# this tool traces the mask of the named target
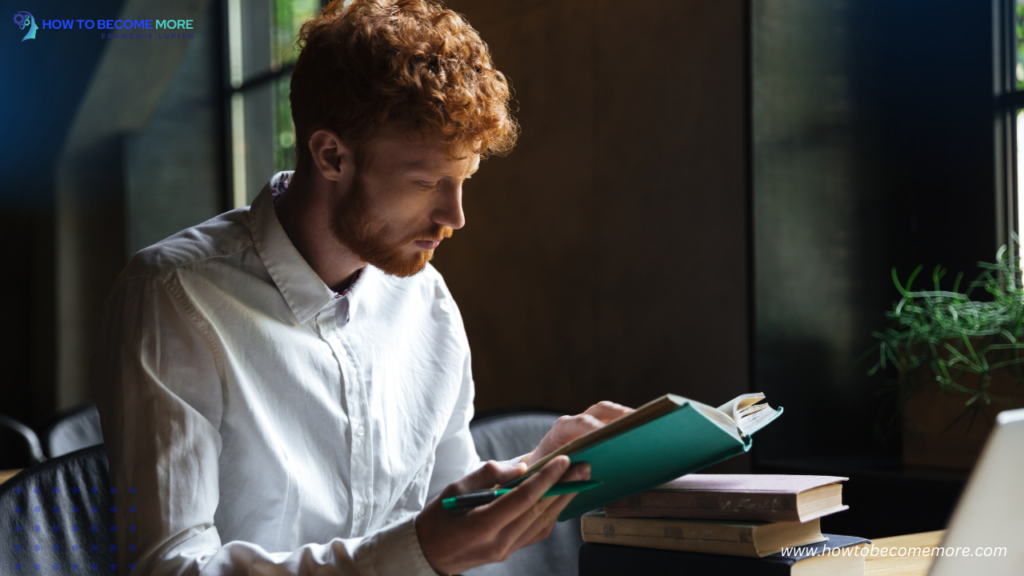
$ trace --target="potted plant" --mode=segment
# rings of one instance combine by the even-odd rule
[[[915,291],[912,286],[922,269],[919,265],[903,285],[893,267],[892,278],[902,297],[886,315],[891,322],[882,332],[872,332],[879,342],[861,358],[877,353],[877,362],[867,373],[871,375],[895,367],[899,377],[886,383],[881,392],[887,397],[876,422],[876,434],[885,439],[893,430],[898,417],[902,415],[904,466],[910,468],[970,469],[976,460],[999,411],[1024,405],[1024,291],[1020,284],[1020,258],[1017,252],[1004,246],[998,252],[994,264],[979,262],[982,272],[964,293],[959,291],[964,272],[959,273],[950,291],[941,290],[940,281],[947,271],[938,265],[932,273],[933,290]],[[981,301],[971,299],[971,293],[982,287],[989,297]]]

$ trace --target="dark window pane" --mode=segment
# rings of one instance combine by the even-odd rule
[[[245,0],[238,2],[241,6],[241,13],[242,31],[241,46],[243,73],[243,81],[248,81],[260,75],[270,71],[272,58],[271,33],[271,12],[274,3],[270,0]]]

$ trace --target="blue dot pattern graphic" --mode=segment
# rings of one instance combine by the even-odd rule
[[[30,524],[32,531],[23,531],[21,523],[13,525],[13,532],[7,533],[20,541],[9,543],[16,554],[3,563],[7,568],[0,565],[0,575],[11,569],[21,572],[29,565],[35,571],[52,569],[57,572],[70,569],[76,571],[85,566],[98,571],[101,566],[107,566],[115,573],[119,564],[110,562],[118,550],[118,544],[111,543],[118,526],[112,522],[120,504],[127,506],[130,513],[136,513],[137,509],[130,501],[117,504],[114,500],[118,498],[127,499],[138,491],[133,486],[125,492],[109,486],[109,496],[102,495],[108,490],[95,486],[88,488],[88,492],[100,499],[89,497],[85,503],[80,500],[87,494],[80,489],[62,483],[58,486],[32,487],[28,490],[16,486],[12,492],[20,497],[6,494],[16,502],[5,501],[4,507],[18,514],[31,510],[39,524]],[[131,524],[124,538],[129,539],[127,551],[121,550],[119,558],[124,560],[130,570],[135,570],[134,555],[136,551],[137,525]],[[62,523],[83,520],[91,529],[91,533],[81,531],[78,523],[72,523],[68,535],[60,536]],[[43,531],[43,525],[52,529],[53,536],[47,536],[49,530]],[[108,526],[109,532],[99,528]],[[52,538],[61,538],[55,544]],[[60,543],[66,543],[69,547],[62,547]]]

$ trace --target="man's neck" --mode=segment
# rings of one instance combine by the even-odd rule
[[[304,259],[329,288],[340,293],[351,284],[357,273],[366,264],[335,238],[330,229],[330,218],[332,213],[331,190],[327,182],[315,182],[296,171],[287,189],[274,204],[276,215],[287,236]]]

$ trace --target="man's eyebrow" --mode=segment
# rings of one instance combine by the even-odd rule
[[[399,170],[404,171],[419,171],[428,172],[436,174],[440,174],[444,172],[443,168],[428,161],[420,160],[413,160],[400,165],[399,166]],[[474,168],[467,173],[467,178],[475,174],[479,171],[480,166],[478,163]]]

